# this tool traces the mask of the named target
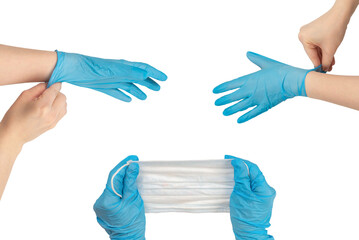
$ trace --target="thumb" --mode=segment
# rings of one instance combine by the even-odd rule
[[[241,192],[245,191],[246,192],[251,191],[250,181],[248,173],[248,168],[242,159],[233,156],[227,155],[225,155],[225,159],[232,159],[231,163],[233,167],[234,171],[234,173],[235,189],[236,189]]]
[[[61,89],[61,83],[55,83],[44,91],[38,99],[46,104],[52,105],[52,104],[56,98]]]
[[[27,94],[24,96],[30,97],[28,98],[34,99],[38,98],[46,89],[46,83],[42,83],[38,84],[31,88],[23,92]]]
[[[267,183],[265,178],[264,176],[256,164],[254,164],[250,161],[244,160],[244,161],[247,165],[249,169],[249,174],[250,174],[249,178],[250,180],[251,190],[258,195],[264,196],[268,196],[275,195],[276,193],[274,189]]]
[[[264,68],[268,68],[274,64],[276,64],[281,63],[277,61],[266,57],[256,53],[252,52],[248,51],[250,52],[247,52],[247,57],[250,61],[258,66],[262,69]]]
[[[136,180],[139,173],[139,167],[138,163],[134,162],[132,162],[127,169],[124,181],[123,197],[126,199],[138,191]]]

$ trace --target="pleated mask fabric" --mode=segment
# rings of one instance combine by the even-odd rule
[[[130,161],[112,176],[112,190],[120,197],[122,196],[114,190],[113,180],[119,171],[128,164],[139,164],[139,174],[137,178],[137,184],[139,192],[144,202],[145,210],[146,213],[180,212],[195,213],[224,213],[229,212],[229,201],[234,185],[234,171],[230,159],[225,159],[221,160],[199,160],[177,161],[142,161],[136,162]]]

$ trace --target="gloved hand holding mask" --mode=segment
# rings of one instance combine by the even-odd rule
[[[236,240],[273,240],[272,236],[267,234],[267,229],[270,225],[270,220],[272,212],[273,204],[276,195],[276,191],[267,183],[262,173],[259,169],[257,165],[245,160],[231,156],[226,155],[225,159],[232,159],[232,165],[234,169],[234,174],[235,186],[230,199],[230,214],[234,233],[235,233]]]
[[[137,156],[129,156],[118,164],[110,173],[108,179],[105,190],[94,205],[94,210],[96,213],[98,222],[106,231],[112,240],[145,240],[145,213],[143,200],[139,194],[136,183],[136,179],[139,172],[139,168],[138,164],[132,164],[128,166],[126,165],[128,161],[138,161]],[[112,183],[117,193],[121,193],[121,197],[115,194],[112,189]]]
[[[146,94],[136,86],[136,84],[141,85],[155,91],[160,90],[160,85],[153,80],[165,81],[167,77],[164,73],[147,64],[138,62],[131,62],[123,60],[102,59],[78,54],[56,51],[58,57],[56,66],[49,81],[48,87],[57,82],[67,82],[77,86],[88,88],[107,94],[113,97],[126,102],[130,102],[131,98],[122,91],[125,91],[142,100],[146,99]]]

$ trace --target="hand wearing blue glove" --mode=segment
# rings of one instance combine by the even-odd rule
[[[224,159],[232,159],[232,165],[234,169],[234,174],[235,186],[230,199],[230,215],[234,233],[237,240],[273,240],[274,238],[267,234],[266,228],[270,227],[270,220],[272,212],[273,202],[277,192],[270,186],[268,184],[258,166],[248,161],[232,156],[226,155]]]
[[[105,190],[94,205],[94,210],[96,213],[98,222],[106,231],[112,240],[145,240],[145,215],[144,204],[137,188],[136,181],[139,171],[139,165],[135,164],[125,165],[129,160],[138,161],[138,156],[129,156],[118,164],[110,173],[108,179]],[[118,171],[118,173],[113,180],[114,188],[116,192],[122,195],[122,198],[113,192],[111,183],[112,178]]]
[[[118,60],[104,59],[86,56],[78,54],[57,51],[57,63],[49,81],[48,87],[57,82],[67,82],[77,86],[89,88],[109,95],[113,97],[126,102],[130,102],[131,98],[122,91],[125,91],[142,100],[146,99],[147,95],[134,84],[136,84],[144,86],[152,90],[156,91],[160,90],[160,85],[153,80],[165,81],[167,77],[164,73],[145,63],[133,62],[122,60]]]
[[[320,69],[320,66],[314,69],[308,70],[293,67],[252,52],[248,52],[247,56],[249,60],[261,68],[259,71],[221,84],[212,90],[215,93],[222,93],[231,90],[235,90],[235,91],[216,100],[215,105],[220,106],[235,102],[235,104],[225,109],[223,113],[226,116],[245,110],[251,107],[256,107],[239,117],[237,122],[240,123],[246,122],[289,98],[292,98],[296,96],[306,96],[305,81],[306,75],[311,71]]]

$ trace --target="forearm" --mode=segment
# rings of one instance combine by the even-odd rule
[[[337,0],[333,6],[332,11],[336,11],[338,14],[338,21],[342,21],[347,24],[349,23],[351,17],[355,11],[359,3],[359,0]]]
[[[0,44],[0,85],[4,85],[20,83],[31,82],[45,82],[49,80],[57,61],[57,56],[55,52],[27,49],[8,46]]]
[[[305,80],[306,91],[308,97],[322,100],[340,105],[359,110],[359,76],[346,76],[332,75],[315,72],[310,72],[307,76]]]
[[[17,157],[21,150],[22,146],[18,144],[16,144],[16,142],[12,137],[10,133],[6,132],[1,123],[0,124],[0,201],[12,169],[14,163]]]

